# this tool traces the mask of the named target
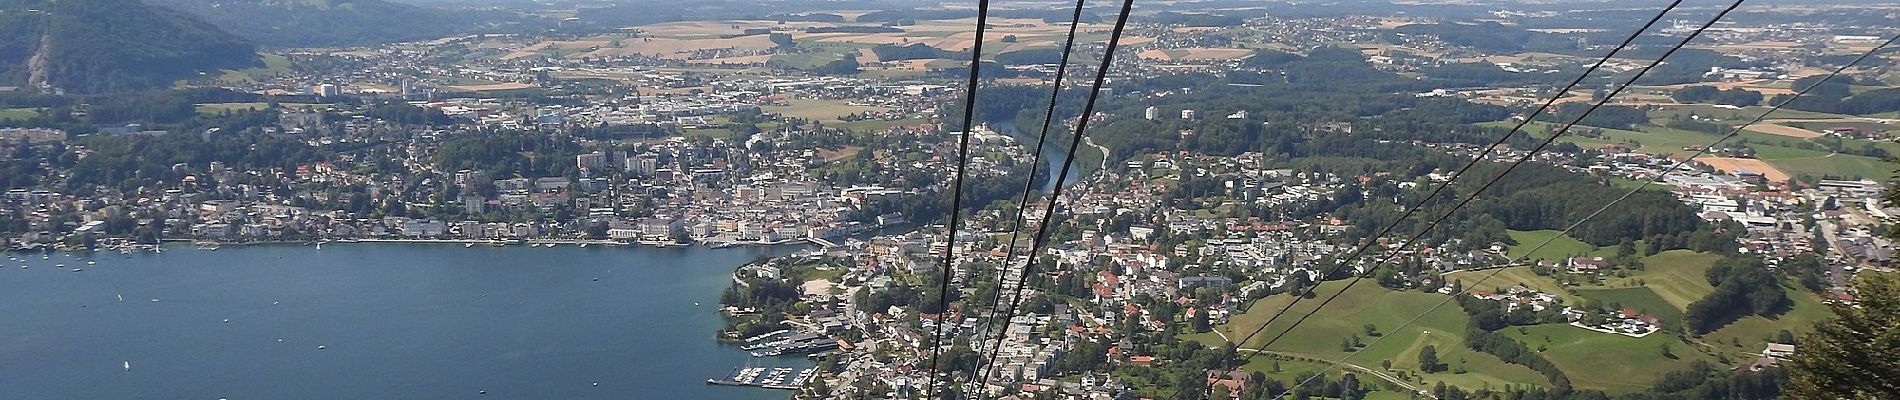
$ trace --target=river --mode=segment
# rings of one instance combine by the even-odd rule
[[[1067,142],[1057,143],[1057,141],[1070,139],[1065,137],[1058,138],[1052,137],[1049,145],[1043,146],[1041,158],[1043,164],[1041,168],[1049,176],[1053,177],[1060,169],[1062,165],[1061,161],[1067,157],[1066,150],[1060,147]],[[1027,149],[1035,149],[1037,137],[1022,133],[1013,123],[1005,122],[993,122],[989,126],[1005,134],[1016,138]],[[1071,162],[1072,166],[1064,181],[1071,185],[1079,181],[1084,166],[1078,162]],[[1045,193],[1052,192],[1056,183],[1054,179],[1046,179],[1039,185],[1039,190]]]
[[[321,247],[292,245],[230,246],[212,252],[175,245],[163,253],[113,253],[30,255],[11,252],[0,270],[0,399],[101,398],[219,399],[601,398],[784,399],[787,391],[705,385],[705,379],[724,376],[747,363],[802,368],[812,364],[801,357],[758,359],[713,339],[722,321],[715,307],[734,267],[759,256],[788,254],[797,247],[727,248],[565,247],[547,248],[396,244],[332,244]]]

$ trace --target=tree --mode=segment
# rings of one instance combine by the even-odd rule
[[[1893,356],[1900,353],[1900,274],[1890,273],[1864,272],[1858,280],[1860,304],[1856,306],[1833,305],[1835,317],[1816,326],[1814,331],[1801,340],[1802,346],[1788,363],[1790,382],[1787,389],[1790,398],[1865,399],[1900,399],[1900,359]]]
[[[1440,365],[1435,346],[1431,345],[1426,345],[1420,352],[1418,356],[1421,370],[1428,372],[1437,372],[1442,370],[1442,366]]]

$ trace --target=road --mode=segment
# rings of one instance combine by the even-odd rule
[[[1098,168],[1105,170],[1109,168],[1106,164],[1109,160],[1109,149],[1104,146],[1099,145],[1093,142],[1092,138],[1084,136],[1083,141],[1088,146],[1096,148],[1103,156]]]
[[[1837,234],[1837,224],[1831,221],[1822,220],[1816,223],[1822,231],[1823,239],[1828,247],[1828,252],[1841,254],[1843,259],[1851,260],[1852,257],[1845,255]],[[1843,288],[1848,286],[1850,275],[1843,269],[1843,263],[1829,261],[1831,282],[1835,288]],[[1825,259],[1828,254],[1821,254]]]
[[[1436,399],[1429,390],[1381,371],[1349,363],[1341,363],[1342,366],[1365,374],[1374,376],[1412,391],[1428,398]],[[1243,348],[1236,351],[1269,354],[1290,357],[1296,357],[1320,360],[1326,360],[1325,358],[1307,354],[1263,350],[1247,348]],[[1290,385],[1297,385],[1297,382],[1289,382]],[[1338,362],[1329,360],[1325,362]]]

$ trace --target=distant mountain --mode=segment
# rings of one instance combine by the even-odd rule
[[[76,93],[95,93],[128,91],[170,86],[174,81],[205,71],[258,65],[258,57],[252,44],[184,13],[147,5],[135,0],[0,0],[0,86],[50,86]]]
[[[522,21],[539,21],[534,18],[505,11],[483,10],[455,10],[432,8],[379,0],[148,0],[157,4],[196,15],[226,30],[266,46],[289,47],[329,47],[431,39],[465,33],[515,31],[521,29]]]

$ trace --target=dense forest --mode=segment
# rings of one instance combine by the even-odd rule
[[[1678,102],[1685,103],[1700,103],[1704,102],[1737,106],[1752,106],[1758,104],[1764,97],[1761,93],[1740,88],[1733,88],[1725,90],[1710,86],[1690,86],[1676,91],[1671,97]]]
[[[922,43],[913,43],[908,45],[877,45],[871,49],[880,62],[922,59],[955,58],[968,58],[961,52],[956,52],[939,49]]]
[[[534,17],[505,11],[436,9],[382,0],[308,0],[286,1],[148,0],[155,4],[190,13],[228,31],[267,46],[289,47],[340,46],[432,39],[465,33],[520,30],[530,26],[553,25]]]
[[[146,5],[135,0],[51,1],[16,0],[0,4],[0,84],[18,86],[44,83],[74,93],[96,93],[128,91],[164,87],[202,71],[258,65],[259,61],[253,45],[214,26],[179,12]],[[34,55],[42,56],[36,63]]]
[[[1396,27],[1393,31],[1401,35],[1430,35],[1452,44],[1471,47],[1487,53],[1509,53],[1532,52],[1569,53],[1580,49],[1576,41],[1561,35],[1536,32],[1517,27],[1507,26],[1496,22],[1464,23],[1447,22],[1432,24],[1415,24]]]
[[[1900,111],[1900,88],[1886,88],[1853,93],[1851,87],[1856,84],[1878,84],[1878,82],[1858,82],[1852,77],[1842,76],[1822,81],[1823,76],[1812,76],[1795,80],[1792,87],[1797,90],[1810,90],[1807,94],[1789,101],[1786,94],[1776,96],[1770,100],[1770,104],[1779,104],[1787,100],[1787,108],[1810,111],[1860,115],[1887,112]]]
[[[1706,273],[1707,281],[1716,288],[1714,292],[1689,305],[1685,314],[1687,329],[1697,333],[1708,333],[1748,315],[1771,317],[1788,311],[1793,304],[1774,273],[1759,258],[1732,256],[1717,261]]]

